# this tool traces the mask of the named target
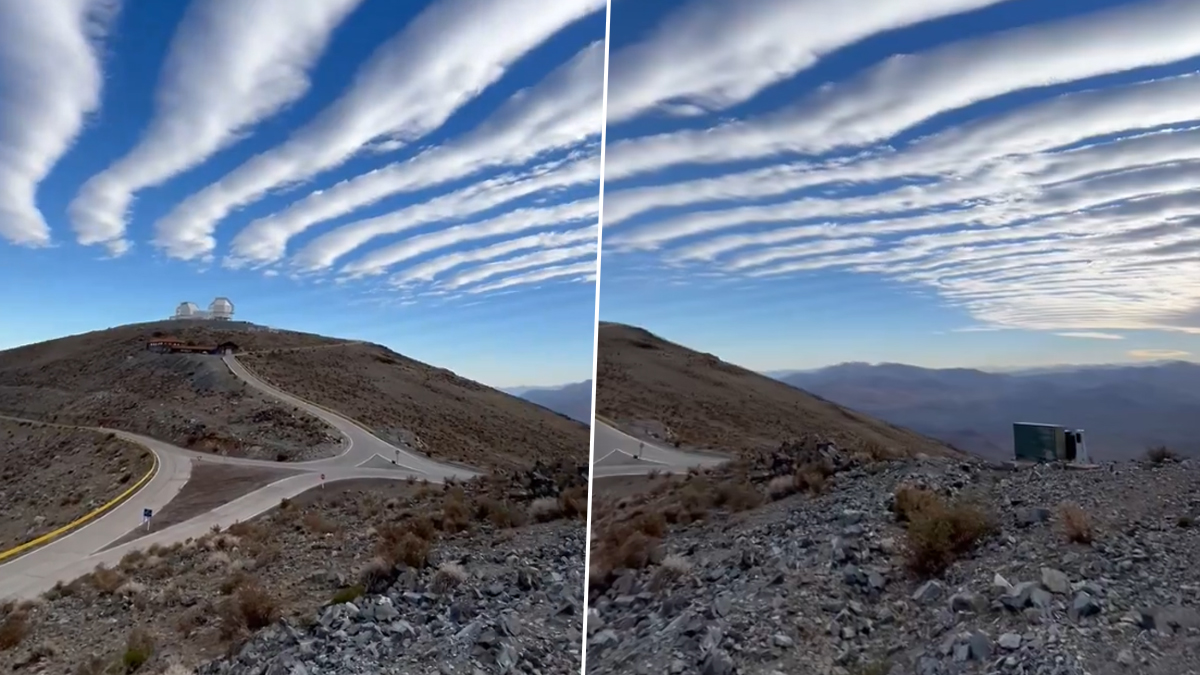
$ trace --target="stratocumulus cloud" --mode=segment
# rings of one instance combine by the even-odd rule
[[[820,67],[833,48],[956,12],[987,9],[981,2],[862,22],[870,31],[840,33],[831,16],[829,36],[806,37],[808,59],[760,60],[762,77],[730,78],[734,68],[691,69],[689,58],[679,58],[677,86],[658,99],[642,92],[654,81],[648,73],[617,85],[618,65],[667,52],[700,54],[715,41],[709,3],[699,0],[667,17],[643,41],[614,52],[606,169],[604,254],[606,274],[620,274],[626,257],[643,273],[648,255],[666,269],[776,284],[803,275],[857,274],[927,288],[986,327],[1038,330],[1081,339],[1122,339],[1118,331],[1154,329],[1200,333],[1186,318],[1200,302],[1200,213],[1195,206],[1200,167],[1200,78],[1195,71],[1200,51],[1200,5],[1186,0],[1153,0],[950,38],[904,54],[874,54],[874,62],[790,98],[757,98],[763,83],[786,82],[802,69]],[[779,27],[764,25],[741,39],[751,46],[768,43]],[[750,21],[758,4],[746,3],[732,21]],[[664,111],[689,104],[673,121]],[[749,100],[735,114],[721,112]],[[716,43],[712,64],[723,58]]]

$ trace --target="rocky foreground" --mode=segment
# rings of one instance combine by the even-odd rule
[[[445,675],[495,673],[553,674],[579,672],[583,603],[584,529],[577,527],[555,527],[552,531],[523,532],[493,550],[445,546],[435,553],[441,564],[423,570],[407,569],[384,591],[326,605],[307,627],[283,621],[260,632],[231,656],[199,667],[199,675],[297,675],[391,673]]]
[[[939,459],[904,460],[865,465],[836,473],[821,494],[795,494],[754,510],[732,514],[717,509],[701,522],[671,526],[645,567],[592,576],[587,627],[588,673],[646,673],[875,675],[985,673],[1039,675],[1179,674],[1200,673],[1200,530],[1192,525],[1200,510],[1200,464],[1161,458],[1159,462],[1143,461],[1083,470],[1046,466],[1013,469],[971,461]],[[905,524],[898,522],[894,493],[902,485],[926,487],[949,500],[968,497],[991,521],[989,532],[938,574],[913,573]],[[652,502],[625,507],[652,510]]]

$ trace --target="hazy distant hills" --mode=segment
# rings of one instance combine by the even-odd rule
[[[1042,422],[1083,428],[1093,457],[1100,460],[1139,457],[1149,445],[1165,444],[1183,453],[1200,455],[1200,363],[1168,362],[1145,365],[1059,368],[995,374],[971,369],[929,369],[899,364],[846,363],[815,371],[778,374],[779,379],[840,404],[942,440],[973,453],[993,458],[1012,457],[1012,422]]]
[[[521,388],[507,391],[513,394],[548,409],[589,425],[591,420],[592,380],[585,381],[554,387]]]

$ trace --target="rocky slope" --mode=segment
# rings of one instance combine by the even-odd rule
[[[445,663],[461,670],[470,662],[491,664],[511,658],[527,672],[578,672],[582,606],[586,495],[574,472],[545,477],[530,472],[503,480],[496,478],[453,487],[365,481],[313,490],[254,519],[188,542],[130,553],[114,569],[103,569],[52,590],[36,602],[0,604],[0,671],[72,673],[159,672],[171,666],[186,673],[203,664],[201,672],[263,672],[253,664],[286,654],[313,672],[360,672],[334,667],[351,657],[367,673],[374,662],[385,672],[434,672]],[[494,632],[515,615],[526,630],[518,635]],[[294,664],[279,663],[269,672],[300,672]],[[231,653],[234,659],[209,663]],[[458,641],[442,639],[462,633]]]
[[[817,434],[844,448],[877,449],[901,456],[958,454],[942,443],[836,405],[781,382],[725,362],[714,355],[696,352],[633,326],[603,322],[599,325],[596,400],[597,415],[612,420],[635,435],[640,431],[689,447],[717,450],[745,456],[772,450],[782,442],[807,434]]]
[[[137,482],[153,466],[152,456],[144,448],[107,434],[30,424],[0,417],[0,493],[0,551],[6,550],[72,522],[118,495]]]
[[[334,349],[268,352],[243,356],[238,359],[268,381],[289,392],[338,411],[362,423],[386,441],[402,441],[427,452],[436,459],[454,461],[489,469],[525,468],[537,462],[587,461],[591,436],[588,427],[532,403],[459,376],[450,371],[421,363],[378,345],[356,344]]]
[[[847,675],[1001,673],[1052,675],[1112,674],[1181,675],[1200,672],[1200,530],[1192,525],[1200,510],[1200,467],[1192,460],[1114,464],[1090,471],[1043,467],[1009,470],[975,460],[933,459],[883,462],[844,470],[831,475],[824,491],[786,496],[760,509],[733,514],[719,507],[698,523],[669,525],[657,517],[657,496],[673,491],[668,487],[594,508],[626,511],[624,522],[638,522],[639,551],[623,550],[628,566],[610,575],[594,574],[590,588],[587,665],[590,673],[699,673],[710,675],[803,673]],[[928,537],[953,534],[969,509],[988,523],[974,543],[940,539],[958,553],[943,572],[916,574]],[[959,510],[942,511],[938,520],[897,521],[903,502],[892,495],[932,494]],[[946,525],[934,532],[914,525],[918,522]]]
[[[214,344],[230,339],[244,349],[312,347],[339,344],[337,340],[303,333],[261,331],[248,324],[171,321],[130,325],[63,338],[0,352],[0,414],[82,426],[106,426],[143,434],[200,451],[273,460],[305,460],[338,453],[342,437],[324,423],[245,385],[226,368],[218,356],[151,353],[144,348],[151,338],[165,335],[197,344]]]

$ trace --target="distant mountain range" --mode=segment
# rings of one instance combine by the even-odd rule
[[[899,364],[846,363],[813,371],[774,373],[775,378],[847,407],[942,440],[971,453],[997,459],[1012,457],[1012,422],[1042,422],[1084,429],[1090,452],[1097,460],[1118,460],[1140,456],[1148,446],[1163,444],[1185,454],[1200,455],[1200,364],[1176,361],[1141,365],[1063,367],[999,373],[968,369],[929,369]]]
[[[592,380],[585,381],[554,387],[524,387],[507,389],[506,392],[519,397],[570,418],[591,425]]]

